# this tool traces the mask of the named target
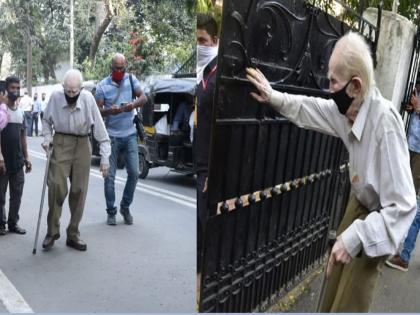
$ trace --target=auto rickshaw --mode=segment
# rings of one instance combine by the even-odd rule
[[[195,93],[196,82],[195,78],[168,78],[166,79],[157,79],[149,85],[147,93],[148,97],[148,102],[142,109],[142,117],[145,134],[144,140],[140,142],[139,149],[139,160],[140,172],[139,177],[143,179],[147,177],[150,168],[161,166],[165,166],[174,171],[188,175],[194,174],[194,162],[192,144],[192,135],[191,126],[193,119],[193,101]]]

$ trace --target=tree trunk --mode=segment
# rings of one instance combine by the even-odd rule
[[[27,91],[29,96],[32,96],[32,69],[33,65],[32,56],[32,48],[31,37],[28,30],[27,47],[27,64],[26,83]]]
[[[111,22],[114,15],[111,2],[110,0],[104,0],[105,7],[107,12],[106,16],[99,26],[92,40],[92,42],[90,48],[89,58],[91,62],[93,68],[95,64],[96,58],[96,54],[102,37],[104,33],[108,27]]]
[[[70,0],[70,68],[74,68],[74,1],[72,0]]]

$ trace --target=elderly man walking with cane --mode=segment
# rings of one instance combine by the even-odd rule
[[[48,174],[48,198],[49,210],[47,222],[48,226],[48,231],[42,245],[45,250],[51,249],[55,242],[60,236],[60,220],[63,204],[68,192],[67,178],[70,179],[69,205],[71,214],[71,218],[67,230],[67,238],[66,245],[80,251],[85,251],[88,247],[79,237],[80,233],[78,227],[82,217],[86,198],[90,171],[91,149],[89,134],[93,125],[93,135],[100,145],[101,162],[100,170],[104,178],[108,175],[110,148],[110,140],[95,100],[91,93],[82,89],[82,74],[77,70],[71,69],[65,74],[63,89],[54,92],[50,98],[43,117],[43,127],[44,137],[43,148],[48,152],[52,142],[52,150]]]
[[[362,36],[351,32],[344,36],[337,42],[329,62],[329,72],[331,100],[284,93],[273,91],[269,83],[262,73],[254,69],[247,69],[249,80],[257,87],[258,93],[251,93],[254,98],[261,102],[270,103],[273,108],[300,127],[315,130],[341,138],[349,152],[349,169],[352,191],[345,214],[337,231],[337,239],[331,251],[326,272],[329,279],[326,288],[320,311],[325,312],[368,312],[372,299],[380,268],[388,255],[396,253],[400,243],[405,237],[416,212],[416,197],[410,169],[408,149],[402,119],[392,103],[382,97],[381,93],[375,86],[373,64],[369,48]]]

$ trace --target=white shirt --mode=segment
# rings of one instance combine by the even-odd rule
[[[408,148],[402,120],[399,114],[393,106],[391,102],[383,98],[377,88],[373,88],[365,99],[352,126],[346,117],[340,114],[334,101],[299,95],[294,95],[273,91],[270,102],[276,110],[300,127],[314,130],[341,138],[349,152],[349,170],[352,192],[361,203],[372,212],[363,220],[355,220],[341,235],[345,248],[352,257],[358,254],[362,248],[368,256],[373,257],[395,254],[400,244],[405,238],[416,213],[416,197],[410,167]],[[371,210],[382,208],[379,212]]]
[[[91,131],[93,125],[93,135],[98,142],[100,147],[101,164],[109,165],[109,157],[111,153],[110,140],[100,113],[93,96],[89,91],[81,90],[80,95],[74,108],[68,106],[63,89],[53,92],[45,109],[42,122],[44,137],[44,144],[49,144],[52,139],[52,132],[54,127],[55,132],[78,135],[88,135]]]
[[[24,95],[20,100],[19,103],[19,107],[23,112],[27,111],[31,112],[32,110],[32,100],[28,95]]]

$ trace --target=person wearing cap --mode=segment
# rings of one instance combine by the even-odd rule
[[[66,245],[80,251],[85,251],[87,247],[86,243],[80,239],[79,225],[82,218],[87,192],[90,172],[91,156],[91,147],[89,135],[93,125],[93,135],[99,144],[101,157],[100,168],[103,178],[107,177],[109,165],[110,147],[110,141],[94,98],[91,93],[82,89],[83,78],[80,71],[72,69],[66,72],[64,79],[63,88],[53,92],[46,107],[42,121],[43,127],[44,141],[41,146],[48,152],[52,146],[52,150],[47,182],[48,186],[48,204],[49,210],[47,220],[48,230],[42,245],[45,250],[49,250],[53,247],[54,243],[60,236],[60,219],[65,198],[68,194],[71,217],[67,230],[67,236]],[[67,180],[70,179],[70,189],[68,191]]]
[[[349,173],[352,190],[344,216],[337,230],[338,237],[331,251],[326,270],[328,280],[320,312],[368,312],[380,270],[387,256],[396,253],[400,244],[405,237],[416,213],[416,196],[410,169],[410,159],[403,122],[397,110],[392,103],[384,98],[375,86],[373,63],[369,47],[362,36],[353,32],[349,32],[337,41],[329,61],[328,75],[330,82],[329,88],[331,99],[325,99],[285,93],[274,91],[265,77],[260,71],[251,68],[247,69],[247,77],[258,90],[250,94],[259,102],[268,103],[276,110],[298,126],[341,138],[349,153]]]

